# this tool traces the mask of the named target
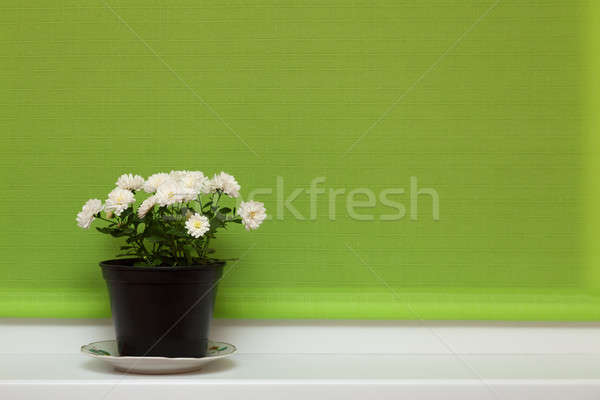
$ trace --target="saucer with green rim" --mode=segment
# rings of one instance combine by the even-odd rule
[[[207,364],[215,360],[227,357],[238,351],[234,345],[222,342],[213,341],[209,341],[207,355],[201,358],[180,358],[156,357],[120,356],[118,353],[116,340],[105,340],[91,343],[81,347],[81,352],[87,355],[108,363],[116,369],[120,371],[129,373],[152,374],[167,374],[187,372],[198,370]]]

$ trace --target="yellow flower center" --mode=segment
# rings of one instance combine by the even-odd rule
[[[251,211],[249,214],[250,219],[251,218],[254,218],[256,214],[256,213],[255,211]]]
[[[194,228],[199,229],[203,226],[203,225],[202,221],[195,221],[194,224]]]

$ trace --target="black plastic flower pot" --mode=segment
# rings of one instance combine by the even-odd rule
[[[225,262],[217,261],[203,265],[168,267],[142,267],[132,265],[139,260],[131,259],[101,261],[102,272],[108,288],[119,353],[125,356],[199,357],[206,356],[209,330],[217,288]]]

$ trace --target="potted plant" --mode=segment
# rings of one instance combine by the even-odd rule
[[[222,172],[209,179],[200,171],[174,171],[170,173],[157,173],[145,179],[138,175],[126,174],[120,176],[105,202],[93,198],[86,202],[76,219],[79,226],[86,229],[96,220],[103,221],[97,230],[122,241],[120,258],[99,262],[109,292],[119,354],[128,356],[203,357],[207,352],[208,333],[218,283],[226,261],[211,258],[209,245],[219,229],[226,228],[229,223],[241,224],[249,231],[258,228],[266,216],[264,205],[255,201],[241,202],[237,208],[223,203],[226,199],[239,197],[240,186],[233,176]],[[143,201],[135,197],[142,192],[149,193]]]

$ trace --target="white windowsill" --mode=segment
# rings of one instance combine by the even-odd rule
[[[236,344],[240,352],[231,358],[217,361],[198,372],[165,376],[147,376],[118,373],[99,361],[79,355],[79,347],[87,342],[114,337],[109,320],[34,320],[0,319],[0,399],[166,399],[199,399],[201,395],[219,399],[351,399],[375,396],[379,399],[570,399],[600,399],[600,323],[594,323],[407,322],[385,321],[267,321],[217,320],[213,326],[211,338]]]

